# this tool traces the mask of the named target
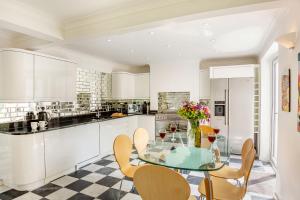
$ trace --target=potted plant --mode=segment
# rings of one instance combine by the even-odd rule
[[[204,105],[199,104],[201,103],[196,103],[192,101],[185,101],[179,109],[177,113],[183,118],[188,120],[189,123],[188,130],[189,144],[193,144],[196,147],[200,148],[201,146],[201,131],[199,126],[201,121],[209,120],[210,118],[210,112],[208,106]]]

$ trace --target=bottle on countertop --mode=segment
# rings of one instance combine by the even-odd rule
[[[143,114],[147,114],[147,103],[145,100],[142,106],[142,112]]]

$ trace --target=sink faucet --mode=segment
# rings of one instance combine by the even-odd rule
[[[99,107],[97,107],[97,110],[96,117],[99,118],[101,117],[101,113]]]

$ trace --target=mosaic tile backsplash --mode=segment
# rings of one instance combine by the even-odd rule
[[[158,95],[158,112],[162,113],[165,112],[173,112],[177,111],[180,106],[181,106],[183,101],[189,101],[190,99],[190,92],[159,92]]]

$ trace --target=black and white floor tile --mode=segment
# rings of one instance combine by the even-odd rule
[[[18,191],[4,186],[0,186],[0,200],[56,200],[91,200],[95,199],[108,200],[115,200],[119,194],[119,190],[120,182],[124,175],[118,170],[118,166],[113,155],[104,158],[94,163],[84,167],[78,171],[62,177],[44,186],[32,191]],[[256,160],[254,164],[248,187],[248,191],[244,199],[245,200],[273,200],[272,196],[275,183],[275,174],[270,164]],[[192,195],[199,196],[197,188],[199,183],[204,176],[202,172],[190,172],[186,171],[182,174],[190,184]],[[133,181],[125,178],[122,185],[121,200],[140,200],[140,198],[136,191],[132,190]],[[229,165],[238,168],[241,164],[240,156],[231,155]],[[136,165],[139,163],[136,152],[134,151],[131,157],[131,163]]]

